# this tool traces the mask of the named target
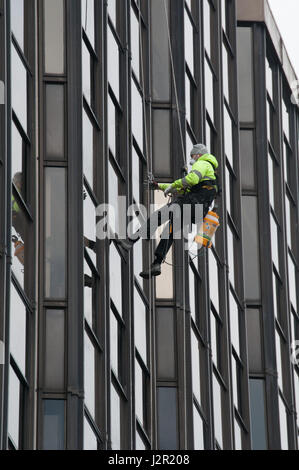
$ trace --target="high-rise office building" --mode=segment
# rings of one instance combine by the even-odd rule
[[[299,200],[298,162],[299,99],[293,93],[297,79],[266,0],[26,0],[0,0],[0,360],[0,449],[298,449],[299,407],[299,368],[291,354],[291,343],[299,337],[298,287],[299,246],[298,242]],[[112,238],[122,234],[122,222],[153,202],[160,204],[165,201],[163,193],[149,191],[143,181],[152,173],[160,183],[180,178],[193,144],[204,141],[218,160],[222,191],[216,202],[221,223],[212,248],[187,252],[184,240],[175,240],[158,277],[147,282],[138,275],[152,260],[155,241],[140,240],[128,254]],[[115,217],[110,220],[109,237],[101,239],[99,232],[104,229],[99,206],[106,203],[114,207]]]

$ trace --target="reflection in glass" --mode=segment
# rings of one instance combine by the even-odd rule
[[[87,189],[84,189],[84,201],[83,205],[84,213],[84,245],[87,251],[89,256],[96,267],[96,207]]]
[[[236,419],[234,420],[235,426],[234,425],[235,435],[235,450],[242,450],[242,444],[241,429]]]
[[[250,372],[262,373],[262,351],[261,336],[260,313],[260,309],[248,308],[246,311],[247,338],[248,350],[248,359]]]
[[[140,39],[139,22],[134,12],[133,8],[131,8],[131,43],[132,63],[132,67],[135,74],[138,80],[140,81],[140,76],[139,78],[140,72]]]
[[[12,268],[15,275],[20,285],[24,289],[25,287],[25,268],[27,265],[27,251],[28,229],[28,225],[26,217],[24,212],[20,204],[14,194],[12,194],[12,230],[11,247],[13,256],[12,263]],[[17,187],[22,188],[21,183],[19,186],[20,178],[21,174],[14,174],[14,181]]]
[[[167,21],[165,11],[165,5],[169,18],[169,0],[151,0],[150,4],[151,10],[151,28],[152,36],[151,34],[152,57],[152,91],[154,100],[165,101],[169,101],[170,97],[170,79],[171,75],[170,64],[169,48],[167,30]]]
[[[26,156],[26,145],[13,121],[12,122],[12,136],[11,140],[12,166],[12,175],[15,186],[20,193],[24,200],[26,197],[26,174],[25,176],[26,162],[25,160]]]
[[[65,129],[64,114],[65,116],[64,107],[64,85],[48,84],[46,86],[46,154],[47,158],[59,159],[65,157],[65,148],[64,141]]]
[[[45,359],[44,369],[45,373],[45,387],[48,389],[63,390],[65,381],[64,376],[65,335],[64,311],[62,310],[46,309],[46,336]]]
[[[255,181],[255,165],[254,142],[254,136],[252,130],[244,130],[244,129],[240,131],[240,147],[241,167],[242,185],[242,189],[250,189],[254,190],[256,186]]]
[[[252,122],[254,118],[253,89],[253,56],[252,33],[251,27],[242,27],[237,27],[237,48],[238,54],[237,61],[238,67],[239,113],[240,122]]]
[[[268,169],[269,189],[269,195],[270,203],[273,209],[275,209],[274,187],[274,162],[269,152],[268,157]]]
[[[282,102],[282,108],[283,126],[283,130],[286,137],[289,142],[290,140],[290,127],[289,118],[290,120],[288,109],[286,104],[284,100]]]
[[[258,218],[257,196],[242,196],[243,230],[243,246],[245,263],[244,266],[245,288],[245,297],[249,300],[258,300],[260,297],[260,258],[259,251]]]
[[[91,107],[92,104],[91,101],[91,61],[92,61],[90,53],[84,41],[82,41],[82,91],[85,98]]]
[[[140,159],[134,147],[132,147],[132,184],[133,196],[134,198],[136,203],[139,204],[140,200]]]
[[[235,358],[232,355],[232,379],[233,395],[233,399],[235,407],[238,409],[238,404],[239,400],[238,393],[238,366]]]
[[[147,364],[147,335],[146,337],[147,327],[146,323],[147,321],[146,308],[136,288],[134,290],[134,325],[135,345],[145,364]]]
[[[24,50],[24,0],[10,0],[10,9],[11,25],[11,29],[21,49]]]
[[[273,72],[267,57],[266,58],[266,84],[268,93],[272,100],[273,102]]]
[[[192,385],[193,393],[197,400],[200,405],[201,403],[201,392],[200,385],[201,387],[200,374],[200,355],[198,339],[192,329],[191,331],[191,346],[192,368]]]
[[[193,405],[193,421],[194,441],[194,450],[204,450],[204,426],[203,421],[195,405]]]
[[[136,430],[136,450],[146,450],[146,447],[138,432]]]
[[[95,414],[95,350],[93,345],[87,333],[85,331],[84,336],[84,378],[85,400],[85,404],[93,418]]]
[[[43,400],[43,415],[44,419],[43,430],[43,450],[64,450],[65,442],[65,400],[48,400]]]
[[[89,39],[92,46],[94,47],[94,40],[95,42],[94,34],[95,36],[94,29],[95,18],[94,15],[94,0],[81,0],[82,22],[82,26],[84,29]]]
[[[93,127],[85,110],[83,108],[83,173],[92,189],[93,189]]]
[[[63,74],[65,66],[64,63],[64,33],[65,35],[64,26],[64,0],[44,0],[44,33],[45,59],[45,72],[55,74]]]
[[[187,74],[185,74],[185,97],[186,115],[186,119],[190,125],[192,125],[191,120],[191,87],[190,80]]]
[[[281,390],[283,390],[283,384],[282,365],[281,345],[281,340],[280,335],[276,330],[275,335],[275,339],[276,357],[277,367],[278,379],[278,383]]]
[[[251,426],[251,430],[252,450],[266,450],[267,448],[266,432],[265,405],[265,400],[264,381],[260,379],[249,379],[250,389],[250,404]]]
[[[67,222],[66,217],[66,176],[65,169],[61,168],[51,168],[49,167],[45,169],[45,262],[45,297],[64,298],[66,294],[66,226]]]
[[[143,107],[142,98],[133,80],[131,81],[132,85],[132,129],[134,137],[138,144],[141,151],[143,152]]]
[[[12,107],[16,114],[25,132],[27,133],[27,73],[26,69],[23,64],[18,53],[12,44],[11,53],[11,91]]]
[[[177,389],[173,387],[157,387],[158,403],[158,450],[174,450],[178,449],[178,434],[177,411]]]
[[[111,446],[112,450],[121,450],[121,432],[120,409],[120,398],[113,385],[111,385]]]
[[[27,321],[26,308],[16,290],[13,284],[11,282],[10,297],[10,351],[20,370],[26,378],[26,334]]]
[[[115,243],[111,243],[110,248],[110,296],[120,316],[122,316],[122,264],[121,257],[114,244]]]
[[[19,446],[19,440],[20,418],[20,384],[19,380],[12,367],[10,365],[9,370],[9,379],[8,402],[8,430],[9,436],[12,440],[17,450]]]
[[[194,55],[193,36],[193,27],[190,19],[189,16],[185,10],[184,18],[185,36],[185,59],[191,73],[194,77],[194,58],[193,53]]]
[[[217,440],[221,448],[223,447],[223,443],[222,420],[222,412],[221,391],[221,387],[219,383],[214,374],[213,375],[213,397],[214,419],[214,429],[215,437]]]
[[[96,436],[93,431],[86,417],[84,417],[84,450],[97,450],[97,440]]]
[[[171,172],[170,153],[170,115],[168,110],[153,109],[153,149],[154,167],[154,171],[155,175],[161,176],[170,177]]]
[[[169,308],[157,308],[156,324],[157,332],[156,339],[157,337],[157,376],[158,380],[175,379],[176,374],[175,363],[175,340],[174,317],[173,309]]]
[[[210,294],[210,298],[217,312],[219,312],[219,303],[218,282],[218,267],[216,259],[211,250],[209,250],[209,276]]]
[[[118,101],[120,100],[119,91],[119,73],[120,69],[119,58],[119,48],[114,36],[112,32],[110,27],[108,27],[107,35],[108,59],[108,80],[114,94]]]

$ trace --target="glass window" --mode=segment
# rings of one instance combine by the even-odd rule
[[[140,81],[140,30],[139,32],[140,27],[138,19],[137,19],[133,9],[131,6],[131,43],[132,63],[132,67],[135,74],[138,80]]]
[[[144,391],[145,393],[144,386],[143,371],[139,364],[137,360],[135,362],[135,403],[136,415],[138,419],[142,426],[144,426]]]
[[[282,365],[282,360],[281,341],[280,335],[276,330],[275,337],[276,357],[277,367],[278,379],[278,383],[281,390],[283,390],[283,384]]]
[[[264,381],[260,379],[249,379],[250,391],[250,404],[251,426],[251,432],[252,450],[267,450],[266,424],[265,413],[266,413],[265,404],[265,398]]]
[[[64,89],[64,85],[48,84],[46,86],[46,158],[53,159],[61,159],[65,158],[65,145],[64,141],[65,137],[65,126],[64,115],[65,117]]]
[[[212,251],[210,249],[208,253],[209,257],[209,278],[210,294],[210,298],[217,312],[219,312],[219,304],[218,279],[218,265],[215,257]]]
[[[117,7],[116,0],[109,0],[107,3],[108,13],[110,17],[110,18],[114,24],[115,25],[116,25],[116,21]]]
[[[95,281],[93,277],[93,274],[86,260],[84,260],[84,312],[85,318],[88,322],[91,328],[92,328],[93,324],[93,288],[95,285]]]
[[[136,243],[133,248],[134,256],[134,273],[137,278],[138,276],[138,281],[141,286],[143,286],[143,280],[140,276],[139,278],[139,274],[143,269],[143,250],[142,241]]]
[[[65,400],[50,400],[48,399],[43,401],[43,414],[44,418],[43,431],[43,450],[64,450],[65,444]]]
[[[279,397],[279,407],[280,427],[281,448],[283,450],[288,450],[289,446],[288,445],[288,438],[287,417],[287,411],[285,406],[280,396]]]
[[[278,228],[275,220],[272,214],[271,215],[270,221],[271,229],[271,239],[272,255],[272,259],[275,266],[278,272],[279,272],[279,267],[278,248]]]
[[[288,253],[288,266],[289,286],[289,291],[290,301],[295,311],[297,311],[297,299],[296,278],[296,268],[294,263],[290,255]]]
[[[132,81],[132,119],[132,128],[133,134],[141,151],[143,151],[143,107],[142,98],[133,80]]]
[[[65,359],[65,317],[64,310],[46,309],[46,339],[44,371],[45,371],[45,386],[47,389],[64,390],[65,379],[64,377],[65,369],[64,365]]]
[[[234,356],[232,356],[232,377],[233,397],[234,405],[238,410],[239,406],[239,398],[238,377],[239,371],[238,364]]]
[[[15,275],[20,285],[24,290],[25,286],[25,269],[27,266],[27,252],[28,230],[29,229],[27,220],[24,212],[16,197],[12,194],[12,237],[11,241],[12,245],[12,252],[13,256],[12,263],[12,268]]]
[[[274,162],[269,152],[268,157],[268,168],[269,188],[269,195],[270,203],[273,209],[275,209],[275,205],[274,186]]]
[[[240,347],[239,326],[239,310],[238,305],[231,292],[230,292],[229,296],[230,314],[230,323],[231,341],[234,348],[238,355],[240,354]]]
[[[211,53],[211,11],[210,4],[208,0],[204,0],[203,3],[204,13],[203,17],[204,31],[204,38],[205,50],[210,57]]]
[[[284,175],[286,183],[288,183],[290,187],[292,187],[291,182],[291,164],[292,154],[290,150],[288,145],[284,139],[283,146],[283,157]]]
[[[117,310],[120,315],[122,315],[122,266],[121,257],[118,252],[114,244],[111,242],[110,249],[110,291],[110,295]]]
[[[66,217],[67,213],[66,208],[66,173],[64,168],[46,168],[45,171],[45,258],[45,297],[64,298],[66,294],[66,225],[67,221]]]
[[[147,364],[147,319],[146,308],[136,288],[134,290],[134,325],[135,345],[145,364]]]
[[[190,73],[194,76],[194,57],[193,36],[193,26],[190,19],[189,15],[188,15],[185,10],[184,18],[185,34],[185,59],[189,69]]]
[[[110,356],[111,368],[113,368],[116,376],[118,377],[119,375],[119,369],[120,363],[119,365],[120,350],[119,345],[120,347],[120,337],[119,324],[112,310],[110,308]]]
[[[158,399],[158,450],[174,450],[178,449],[178,434],[177,411],[177,389],[173,387],[158,387],[157,391]]]
[[[89,256],[94,264],[96,266],[96,206],[91,198],[88,190],[84,188],[83,199],[84,197],[83,205],[84,227],[84,245],[87,251]]]
[[[255,163],[254,140],[254,135],[252,130],[244,130],[244,129],[240,131],[240,148],[241,166],[242,188],[244,190],[254,190],[256,186],[255,179]]]
[[[191,118],[191,85],[190,80],[187,74],[185,74],[185,99],[186,115],[186,119],[190,125],[191,126],[192,125]]]
[[[84,417],[84,450],[97,450],[98,446],[97,445],[97,439],[86,417]]]
[[[233,162],[233,142],[232,125],[232,121],[230,116],[226,108],[226,106],[224,106],[224,126],[225,148],[225,152],[226,156],[228,159],[232,168],[234,167]]]
[[[120,398],[113,385],[111,385],[111,446],[112,450],[121,450],[121,431],[120,408]]]
[[[235,426],[234,425],[235,435],[235,450],[242,450],[242,438],[241,429],[236,419],[234,420]]]
[[[134,198],[136,203],[139,204],[140,200],[140,159],[134,147],[132,147],[132,184],[133,196]]]
[[[10,297],[10,351],[20,370],[25,377],[26,375],[26,339],[27,317],[26,308],[16,290],[13,284],[11,284]]]
[[[197,410],[197,409],[194,404],[193,407],[193,424],[194,444],[194,450],[204,450],[204,425],[201,417]]]
[[[201,390],[200,385],[201,387],[200,374],[200,355],[198,339],[192,329],[191,331],[191,344],[192,366],[192,385],[193,393],[197,400],[200,405],[201,403]]]
[[[221,0],[221,11],[222,23],[222,27],[224,31],[225,32],[226,32],[227,26],[227,9],[226,11],[227,5],[226,0]]]
[[[118,101],[120,100],[119,91],[119,73],[120,69],[119,54],[119,48],[114,36],[109,26],[108,28],[107,34],[108,60],[108,80],[114,94]]]
[[[273,72],[269,62],[267,58],[266,59],[266,84],[268,93],[272,100],[273,102]]]
[[[146,447],[138,432],[136,432],[136,450],[146,450]]]
[[[248,353],[249,368],[250,372],[262,373],[263,369],[262,362],[262,353],[261,334],[260,311],[259,309],[248,308],[246,311],[247,337]]]
[[[224,46],[224,42],[222,47],[223,55],[223,91],[225,96],[228,103],[230,102],[229,91],[229,59],[228,52],[225,45]]]
[[[12,46],[11,51],[11,93],[12,105],[13,109],[17,116],[25,132],[27,133],[27,72],[19,55],[16,50],[14,46]]]
[[[94,47],[95,36],[94,27],[94,0],[81,0],[82,18],[82,25],[89,39],[92,46]]]
[[[91,73],[92,61],[90,53],[86,45],[85,41],[82,41],[82,91],[85,98],[89,105],[91,105],[92,101],[91,97],[92,93],[91,86],[92,88],[91,77]]]
[[[284,100],[283,99],[282,105],[282,109],[283,125],[283,129],[285,136],[286,137],[289,142],[290,140],[290,125],[289,120],[290,120],[288,108]]]
[[[169,101],[170,97],[170,91],[171,87],[170,82],[171,73],[170,64],[167,22],[165,7],[169,16],[169,0],[151,0],[150,4],[151,10],[151,24],[152,68],[152,91],[154,100]]]
[[[196,311],[195,292],[195,276],[192,268],[189,265],[189,301],[190,305],[191,315],[195,322],[196,316]]]
[[[232,178],[233,178],[228,166],[226,165],[225,175],[226,185],[225,187],[226,191],[226,204],[227,210],[232,217],[233,214],[232,210],[233,208],[233,183]]]
[[[267,100],[267,133],[269,142],[273,145],[274,129],[274,120],[272,104]]]
[[[65,69],[64,58],[64,0],[44,0],[44,34],[45,56],[45,72],[55,74],[63,74]]]
[[[245,292],[245,297],[249,300],[258,300],[260,297],[260,265],[259,246],[258,223],[258,219],[257,196],[242,196],[243,235],[243,249],[245,264],[244,262]]]
[[[156,176],[164,177],[170,177],[171,173],[170,148],[170,112],[167,110],[153,109],[153,148],[154,168],[154,172]]]
[[[254,119],[253,82],[253,56],[252,35],[252,31],[251,27],[237,27],[237,49],[238,53],[237,62],[238,66],[239,102],[239,117],[241,122],[252,122]]]
[[[91,187],[93,190],[93,127],[84,109],[83,110],[83,172]]]
[[[176,375],[175,364],[175,339],[174,316],[173,308],[157,308],[156,314],[157,342],[157,376],[158,380],[174,379]]]
[[[20,384],[19,380],[12,367],[10,365],[9,370],[9,385],[8,408],[8,430],[9,436],[17,450],[19,446],[20,417],[20,413],[21,395]]]
[[[214,429],[215,437],[220,447],[223,447],[223,442],[222,421],[222,414],[221,391],[221,387],[217,379],[213,373],[213,397],[214,419]]]
[[[108,96],[108,140],[109,148],[114,157],[117,158],[116,151],[116,111],[115,106],[110,96]]]
[[[12,174],[13,178],[12,180],[16,188],[24,199],[26,199],[26,152],[26,145],[13,121],[12,122],[12,135],[11,142],[12,150],[11,148],[12,158]]]
[[[206,109],[209,114],[210,119],[214,122],[214,79],[213,74],[207,60],[205,62],[205,99]]]
[[[24,0],[11,0],[10,3],[10,7],[11,27],[12,31],[21,49],[24,50]]]
[[[286,205],[286,226],[287,242],[289,247],[292,248],[292,236],[291,232],[292,216],[292,204],[288,196],[287,195],[285,199]]]
[[[229,279],[233,286],[234,284],[234,275],[235,269],[234,265],[235,261],[234,252],[234,237],[231,229],[228,225],[227,234],[228,253],[229,267]]]
[[[95,350],[93,345],[87,333],[85,331],[84,338],[84,377],[85,399],[85,403],[91,415],[94,417],[95,413]]]

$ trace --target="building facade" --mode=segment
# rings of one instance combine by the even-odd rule
[[[292,356],[291,343],[299,338],[298,287],[299,114],[297,97],[292,92],[297,80],[266,0],[214,0],[0,0],[0,79],[4,93],[0,106],[0,338],[4,355],[0,371],[0,449],[298,449],[299,409],[299,368]],[[191,148],[195,142],[205,142],[218,160],[222,192],[216,203],[221,223],[211,250],[187,251],[183,240],[176,240],[166,259],[161,276],[151,281],[142,280],[138,273],[151,262],[155,241],[139,241],[130,254],[121,250],[113,237],[121,235],[121,223],[152,203],[163,204],[163,193],[149,191],[144,182],[152,173],[160,183],[180,178]],[[115,219],[108,231],[113,235],[100,240],[98,230],[100,204],[109,204],[115,208]]]

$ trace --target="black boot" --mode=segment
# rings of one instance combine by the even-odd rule
[[[115,239],[115,243],[121,247],[126,251],[131,251],[129,250],[133,247],[134,243],[136,242],[130,239],[126,240],[120,239]]]
[[[140,276],[145,279],[149,279],[150,277],[159,276],[161,273],[161,263],[157,261],[155,261],[148,270],[146,270],[140,273]]]

